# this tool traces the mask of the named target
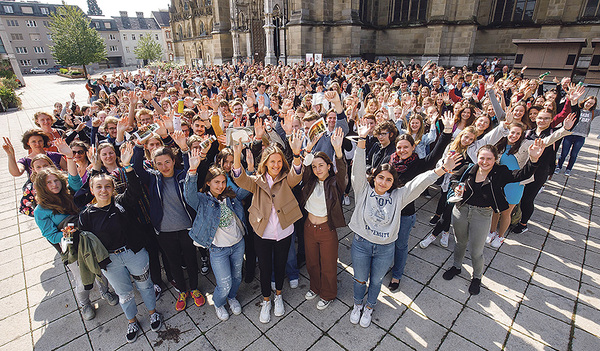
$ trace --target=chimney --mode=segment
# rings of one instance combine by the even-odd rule
[[[136,17],[139,18],[144,18],[144,13],[142,12],[136,12]]]
[[[120,17],[128,17],[128,15],[127,11],[119,11]]]

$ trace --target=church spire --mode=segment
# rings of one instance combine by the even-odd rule
[[[88,4],[88,15],[93,16],[91,15],[100,16],[102,15],[102,11],[99,7],[96,0],[87,0]]]

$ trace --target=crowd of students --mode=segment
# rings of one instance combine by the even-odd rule
[[[243,311],[236,297],[243,280],[253,281],[257,260],[262,301],[258,318],[263,324],[286,313],[282,295],[286,275],[291,288],[298,288],[298,267],[305,263],[311,283],[305,299],[319,298],[316,308],[324,311],[337,296],[338,229],[348,225],[353,233],[351,256],[354,275],[354,303],[349,322],[368,328],[386,272],[391,269],[390,291],[398,290],[406,265],[409,235],[416,221],[415,200],[420,196],[430,197],[428,188],[437,183],[441,189],[431,232],[419,244],[424,250],[440,236],[440,245],[447,248],[452,226],[455,241],[453,265],[442,275],[447,281],[459,274],[468,244],[473,267],[469,293],[480,293],[484,246],[501,247],[516,209],[522,214],[512,233],[524,233],[534,210],[534,200],[549,177],[559,172],[568,156],[567,177],[598,113],[594,95],[581,100],[585,89],[564,78],[546,91],[542,79],[524,79],[524,72],[504,69],[489,73],[484,61],[475,72],[467,67],[443,68],[429,61],[423,66],[394,61],[376,62],[346,61],[270,66],[247,64],[117,73],[87,82],[90,105],[80,106],[72,93],[66,104],[56,103],[54,111],[35,113],[36,127],[23,133],[22,144],[29,154],[17,161],[11,140],[3,138],[10,173],[15,177],[28,173],[19,212],[34,217],[44,237],[58,250],[74,277],[78,302],[85,320],[96,316],[88,295],[95,282],[108,305],[120,304],[128,321],[126,336],[128,343],[136,340],[140,327],[133,290],[133,280],[149,312],[151,330],[160,330],[163,319],[154,307],[166,285],[161,271],[179,294],[175,308],[183,311],[189,298],[198,308],[206,303],[198,274],[215,273],[213,300],[217,318],[224,320]],[[354,195],[354,212],[347,223],[342,206],[349,206]],[[563,138],[563,148],[556,165],[556,153]]]

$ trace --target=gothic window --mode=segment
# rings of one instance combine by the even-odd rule
[[[426,20],[426,14],[428,2],[427,0],[394,0],[392,4],[392,23],[407,23],[422,22]]]
[[[200,35],[206,35],[206,32],[204,24],[201,20],[200,22],[199,31]]]
[[[583,12],[582,19],[596,19],[596,20],[600,19],[600,0],[588,0]]]
[[[533,18],[536,0],[496,0],[496,4],[493,8],[494,13],[492,17],[494,23],[524,22],[533,22]]]
[[[374,5],[374,1],[372,0],[360,0],[359,14],[360,18],[361,21],[366,24],[373,24]]]
[[[183,39],[183,28],[181,24],[178,27],[177,31],[178,37],[179,40]]]
[[[192,32],[191,27],[189,24],[187,27],[187,36],[188,38],[192,37]]]

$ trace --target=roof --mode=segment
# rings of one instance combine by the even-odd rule
[[[54,13],[58,7],[62,6],[62,4],[46,4],[30,2],[1,1],[0,2],[0,15],[15,16],[30,16],[47,17],[49,13]],[[32,9],[32,13],[24,13],[22,9],[23,7]],[[42,13],[42,8],[48,9],[47,13]],[[12,12],[7,12],[5,7],[12,9]],[[73,6],[81,10],[78,6],[70,5],[66,6]]]
[[[159,25],[161,27],[169,27],[170,25],[170,16],[168,11],[152,11],[152,15]]]
[[[114,19],[110,17],[100,16],[87,16],[90,18],[91,22],[91,27],[92,27],[99,31],[118,31],[117,23]],[[107,27],[107,23],[110,23],[110,27]]]
[[[111,17],[116,21],[118,29],[121,30],[161,30],[157,22],[154,18],[133,17],[117,16]]]

